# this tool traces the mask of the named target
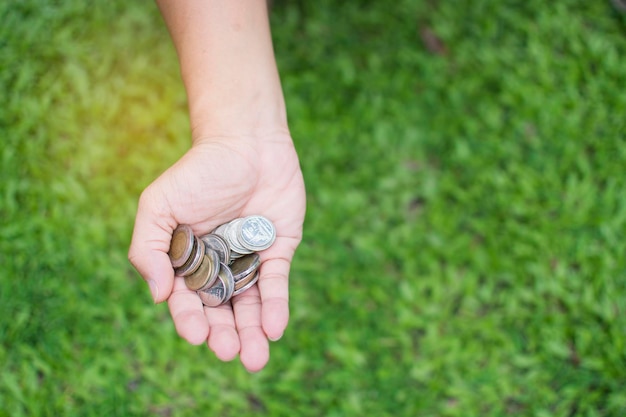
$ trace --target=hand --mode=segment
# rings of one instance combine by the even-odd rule
[[[228,137],[197,139],[191,149],[178,161],[145,189],[140,198],[129,254],[130,261],[149,284],[155,302],[168,301],[170,312],[179,335],[194,345],[206,342],[220,360],[233,360],[239,353],[241,362],[250,371],[257,371],[263,368],[269,359],[269,340],[278,340],[282,335],[289,319],[288,296],[288,276],[292,257],[301,239],[305,208],[304,184],[297,156],[291,138],[285,129],[262,137]],[[198,295],[186,287],[183,277],[175,277],[168,254],[172,232],[178,224],[189,224],[196,235],[206,234],[216,227],[233,219],[252,214],[260,214],[270,219],[276,227],[277,237],[272,247],[260,253],[262,263],[258,284],[226,304],[216,308],[203,307]]]

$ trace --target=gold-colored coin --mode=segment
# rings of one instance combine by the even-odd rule
[[[200,290],[213,284],[217,277],[220,268],[219,255],[214,251],[208,248],[202,256],[202,260],[198,269],[193,273],[185,277],[185,283],[188,288],[192,290]]]
[[[179,225],[173,232],[168,254],[170,258],[173,267],[178,268],[184,265],[188,260],[191,255],[193,248],[195,239],[190,226],[186,225]]]
[[[257,253],[253,253],[244,256],[238,259],[234,260],[230,266],[232,272],[234,277],[234,281],[237,282],[256,271],[260,265],[260,257]]]
[[[245,286],[251,281],[252,281],[259,272],[255,270],[246,276],[245,276],[238,281],[235,282],[235,293],[238,289],[239,290]]]
[[[235,290],[232,296],[236,296],[244,292],[253,286],[258,281],[259,277],[259,271],[255,271],[248,276],[243,278],[239,281],[235,283]]]
[[[194,243],[191,254],[189,258],[185,264],[179,268],[175,268],[175,275],[185,277],[194,273],[199,267],[202,261],[204,255],[205,249],[204,242],[194,236]]]

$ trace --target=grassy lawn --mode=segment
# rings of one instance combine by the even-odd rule
[[[142,189],[186,151],[190,144],[185,98],[174,49],[153,2],[16,0],[0,2],[0,416],[398,416],[457,417],[512,416],[623,417],[626,411],[626,20],[605,1],[525,1],[513,6],[500,1],[448,2],[400,0],[396,2],[273,1],[274,39],[294,137],[306,179],[308,204],[304,239],[292,266],[290,326],[281,341],[272,344],[270,364],[260,374],[248,374],[238,362],[222,363],[204,346],[190,346],[176,335],[166,305],[153,306],[147,287],[126,259],[137,199]]]

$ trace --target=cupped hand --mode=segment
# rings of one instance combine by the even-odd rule
[[[226,137],[198,139],[186,154],[145,189],[140,197],[129,255],[130,261],[148,283],[155,302],[167,301],[178,334],[192,344],[207,343],[220,360],[231,360],[238,356],[248,371],[257,371],[263,368],[269,359],[269,340],[277,340],[282,336],[289,318],[288,295],[288,277],[292,258],[301,239],[305,208],[305,190],[298,159],[289,133],[283,130],[260,137]],[[258,284],[234,298],[228,303],[216,308],[203,307],[198,295],[186,287],[183,277],[175,277],[168,254],[172,232],[180,224],[189,224],[196,235],[206,234],[216,227],[233,219],[252,214],[260,214],[270,219],[276,227],[277,235],[274,245],[260,253],[262,263]]]

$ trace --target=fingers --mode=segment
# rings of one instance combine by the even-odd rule
[[[227,303],[217,307],[205,307],[204,312],[209,324],[210,328],[208,343],[209,348],[213,351],[220,360],[229,361],[235,358],[240,350],[240,344],[239,337],[235,328],[235,322],[231,303]]]
[[[165,216],[156,215],[155,207],[159,207],[159,202],[147,189],[140,198],[132,239],[128,254],[129,260],[149,285],[155,304],[168,299],[173,287],[174,274],[168,254],[173,226],[168,223]]]
[[[242,363],[249,372],[259,372],[267,363],[269,359],[269,348],[268,337],[273,340],[279,339],[282,335],[287,324],[289,316],[288,303],[288,283],[289,261],[285,258],[267,259],[261,268],[258,286],[253,286],[244,293],[233,298],[231,302],[214,308],[205,307],[204,311],[210,327],[208,342],[209,347],[219,359],[226,361],[232,360],[239,354]],[[264,290],[262,299],[260,289]]]
[[[244,293],[233,298],[232,303],[238,333],[241,345],[240,360],[249,372],[256,372],[262,369],[267,363],[269,359],[269,345],[265,334],[261,325],[261,299],[257,287],[253,286]]]
[[[269,344],[261,326],[260,315],[261,311],[260,296],[256,287],[252,287],[246,293],[232,299],[232,304],[228,303],[215,308],[205,308],[205,313],[210,326],[210,330],[208,342],[209,347],[220,360],[229,361],[233,359],[239,354],[242,363],[249,372],[256,372],[262,369],[267,363],[269,359]]]
[[[285,258],[275,258],[267,260],[262,264],[259,277],[258,286],[262,302],[261,321],[264,332],[270,340],[275,341],[281,338],[289,320],[288,289],[288,277],[290,266],[289,260]]]
[[[290,264],[289,260],[294,251],[283,247],[282,252],[278,243],[276,250],[267,251],[265,255],[275,256],[281,253],[289,255],[288,258],[269,258],[262,264],[258,284],[252,287],[242,294],[233,298],[230,303],[214,308],[205,307],[205,312],[210,328],[208,344],[219,359],[227,361],[235,358],[238,354],[243,365],[251,372],[256,372],[262,369],[267,363],[269,359],[269,346],[268,339],[277,340],[281,337],[286,327],[289,318],[288,299],[288,276]],[[283,240],[283,244],[288,243]]]
[[[214,308],[204,307],[196,292],[187,288],[183,278],[176,276],[171,294],[168,300],[169,309],[177,331],[180,336],[192,344],[197,345],[207,341],[208,346],[220,360],[227,361],[233,360],[239,354],[242,363],[249,372],[257,372],[264,368],[269,359],[269,344],[267,339],[277,340],[282,336],[289,317],[288,305],[287,276],[289,264],[285,259],[273,259],[263,263],[259,285],[263,286],[267,298],[262,305],[259,287],[254,286],[242,294],[233,298],[231,302]]]
[[[169,309],[177,331],[179,335],[190,343],[196,345],[200,344],[206,341],[210,330],[209,323],[204,313],[204,309],[201,301],[196,292],[188,289],[182,277],[176,277],[173,289],[168,301]]]

